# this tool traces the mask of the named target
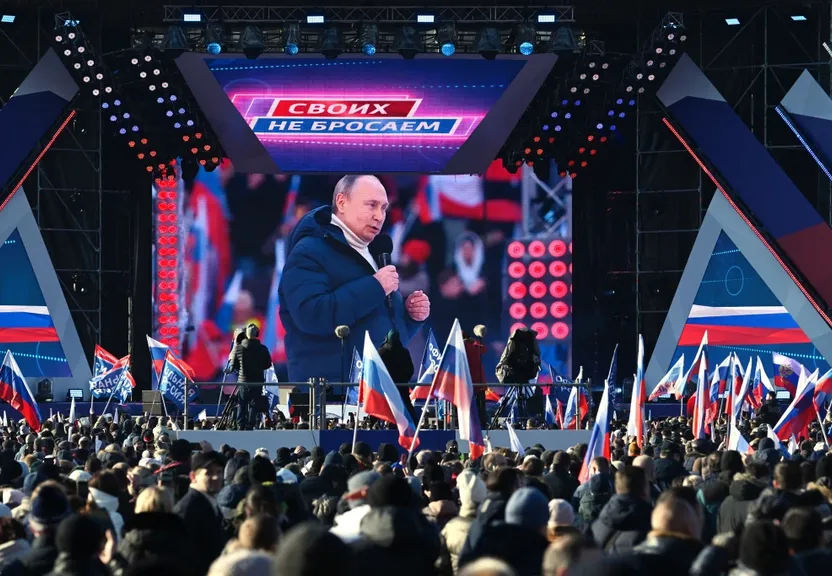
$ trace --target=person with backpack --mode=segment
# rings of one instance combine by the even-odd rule
[[[587,533],[599,548],[608,552],[620,553],[630,550],[645,539],[650,530],[652,508],[646,472],[643,468],[627,466],[617,471],[615,478],[616,494],[605,504],[598,517],[592,524]]]

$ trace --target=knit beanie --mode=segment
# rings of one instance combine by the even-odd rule
[[[548,525],[551,529],[563,526],[573,526],[575,522],[575,515],[573,507],[568,501],[561,499],[554,499],[548,502],[549,516]]]
[[[528,487],[524,487],[515,491],[507,502],[505,512],[505,521],[509,524],[522,526],[531,530],[538,531],[546,527],[549,518],[548,503],[547,499],[539,489]]]
[[[816,472],[816,478],[832,477],[832,455],[826,454],[817,461],[815,470]]]
[[[781,528],[770,521],[754,521],[746,524],[740,542],[739,559],[744,566],[761,574],[778,574],[785,573],[789,562],[789,554],[787,538]]]
[[[474,470],[467,469],[462,471],[456,479],[457,488],[461,505],[460,510],[460,515],[464,517],[471,517],[475,515],[479,506],[485,499],[487,494],[487,490],[485,484]]]
[[[290,531],[282,539],[273,564],[272,572],[273,576],[312,576],[320,574],[338,574],[342,576],[351,576],[356,573],[353,551],[339,537],[332,533],[323,525],[309,522],[299,525]]]
[[[105,534],[101,524],[88,515],[75,514],[64,519],[58,528],[55,540],[58,552],[70,554],[74,558],[82,561],[97,555],[104,543]]]

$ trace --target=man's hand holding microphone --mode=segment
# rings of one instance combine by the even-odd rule
[[[395,266],[389,265],[381,268],[373,275],[381,285],[384,290],[386,297],[399,289],[399,276]]]
[[[422,322],[426,320],[430,313],[430,304],[428,296],[423,291],[415,291],[408,296],[405,302],[405,310],[415,321]],[[379,269],[374,276],[381,285],[387,297],[388,296],[399,289],[399,275],[394,265],[388,265]]]

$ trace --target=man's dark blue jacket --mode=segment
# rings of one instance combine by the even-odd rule
[[[341,229],[331,223],[331,207],[325,206],[314,210],[303,217],[289,236],[286,246],[287,255],[279,287],[280,317],[286,332],[285,345],[288,361],[288,374],[291,382],[304,382],[313,377],[325,378],[331,382],[340,382],[342,373],[340,340],[334,334],[335,327],[346,324],[352,330],[346,346],[344,373],[348,380],[353,347],[362,355],[365,332],[369,331],[373,344],[379,348],[392,325],[383,288],[374,277],[375,271],[369,263],[348,244]],[[421,326],[406,313],[402,296],[394,291],[392,300],[395,325],[405,346]]]

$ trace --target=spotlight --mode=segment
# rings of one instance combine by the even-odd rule
[[[320,52],[328,59],[336,59],[343,51],[343,43],[340,30],[336,27],[332,26],[324,30],[320,37]]]
[[[524,55],[531,55],[534,51],[536,35],[535,30],[532,26],[525,24],[521,24],[516,27],[515,42],[520,53]]]
[[[325,15],[321,12],[308,12],[306,18],[307,24],[325,24]]]
[[[202,15],[199,11],[191,10],[183,10],[183,22],[188,23],[200,23],[202,20]]]
[[[440,47],[442,54],[447,57],[454,55],[456,48],[457,35],[453,24],[444,24],[439,29],[437,33],[437,41]]]
[[[205,35],[205,41],[206,51],[210,54],[217,55],[222,51],[223,37],[223,28],[221,24],[217,23],[210,23],[206,26]]]
[[[288,23],[284,29],[284,40],[283,38],[284,53],[291,55],[296,55],[299,51],[299,24],[295,23]]]
[[[542,24],[554,24],[556,21],[556,14],[549,12],[539,12],[536,17],[537,23]]]
[[[403,26],[398,32],[394,41],[394,48],[404,59],[413,59],[419,51],[421,43],[417,30],[411,26]]]
[[[371,56],[375,54],[378,40],[378,28],[376,24],[372,23],[365,23],[361,25],[360,36],[360,40],[362,52],[367,56]]]
[[[257,27],[252,25],[248,25],[243,30],[240,41],[242,51],[248,59],[256,59],[264,50],[266,45],[264,36],[261,30]]]
[[[488,27],[479,29],[475,38],[475,46],[477,51],[485,58],[489,60],[495,59],[502,47],[498,30],[492,27]]]
[[[4,14],[0,15],[0,23],[7,24],[11,24],[15,22],[16,16],[12,14]]]
[[[730,26],[733,26],[740,25],[740,20],[737,18],[725,18],[725,23]]]
[[[803,15],[796,14],[791,16],[791,19],[796,22],[802,22],[807,20],[807,16]]]
[[[168,53],[173,57],[177,57],[183,53],[188,49],[188,42],[183,30],[178,26],[171,26],[166,33],[161,44],[161,49]],[[134,58],[131,62],[134,64],[138,64],[138,60]]]
[[[416,18],[417,23],[422,24],[435,24],[435,15],[432,13],[417,13]]]

